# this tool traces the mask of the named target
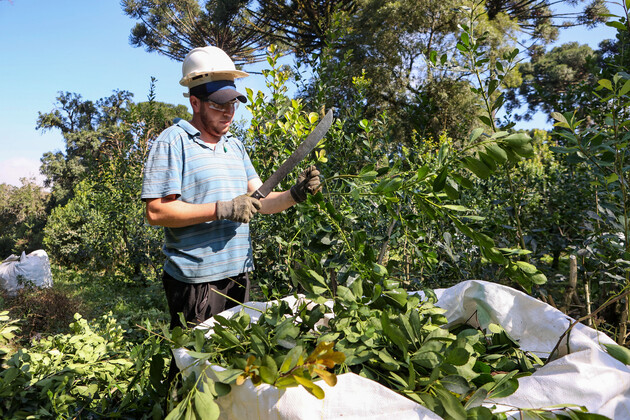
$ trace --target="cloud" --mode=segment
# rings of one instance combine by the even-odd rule
[[[39,173],[40,161],[35,159],[21,158],[12,158],[10,159],[0,161],[0,184],[3,183],[10,184],[19,187],[23,185],[20,181],[21,178],[35,178],[37,184],[43,186],[44,177]]]

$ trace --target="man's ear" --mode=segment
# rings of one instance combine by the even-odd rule
[[[202,102],[201,101],[198,97],[191,95],[189,98],[190,103],[194,113],[196,113],[200,112],[200,110]]]

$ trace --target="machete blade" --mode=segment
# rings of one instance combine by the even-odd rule
[[[297,148],[285,162],[267,179],[259,189],[252,193],[252,197],[259,199],[264,198],[284,179],[287,174],[311,152],[327,132],[332,124],[333,118],[332,110],[329,110],[322,120],[318,124],[315,128],[309,135]]]

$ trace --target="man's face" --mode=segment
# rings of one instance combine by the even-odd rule
[[[211,108],[208,102],[200,101],[200,109],[201,123],[204,129],[211,137],[218,138],[227,133],[228,131],[234,116],[234,107],[227,107],[227,109],[223,111]]]

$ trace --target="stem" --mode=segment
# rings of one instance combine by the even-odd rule
[[[558,341],[552,350],[548,358],[546,363],[552,360],[554,354],[558,349],[564,337],[570,333],[574,326],[581,322],[593,317],[607,307],[630,295],[630,290],[626,290],[626,291],[616,297],[611,299],[603,304],[591,314],[582,317],[574,321],[570,324],[568,328],[560,337]],[[627,285],[624,289],[628,289]]]
[[[520,206],[516,199],[517,194],[514,187],[511,177],[510,172],[506,165],[506,175],[508,182],[509,188],[511,192],[510,196],[512,202],[512,206],[514,210],[514,218],[516,223],[517,231],[517,238],[519,242],[521,249],[526,250],[522,226],[519,213],[520,213]],[[529,262],[529,255],[524,255],[525,262]]]
[[[383,259],[387,250],[390,239],[394,228],[397,222],[397,219],[394,219],[388,228],[386,237],[381,249],[377,262],[378,264],[382,264]],[[397,210],[397,217],[399,216],[401,207],[400,204]]]
[[[254,307],[246,305],[246,304],[235,299],[231,297],[216,290],[212,290],[213,293],[216,293],[225,298],[243,307],[260,313],[264,313],[264,311]]]

